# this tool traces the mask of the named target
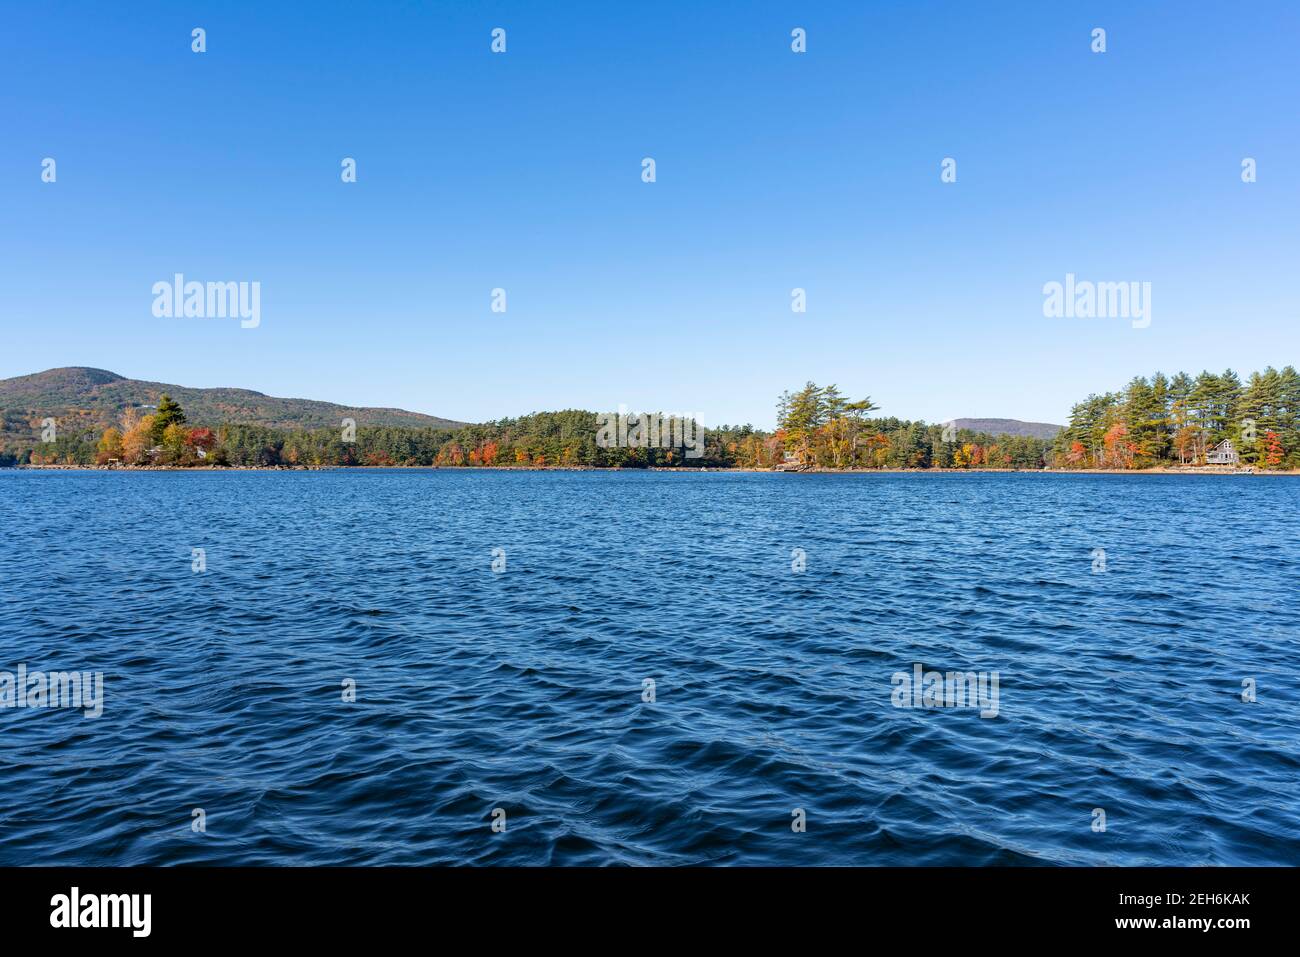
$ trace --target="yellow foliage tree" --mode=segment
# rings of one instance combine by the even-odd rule
[[[109,427],[104,432],[97,446],[96,463],[105,464],[111,459],[121,460],[123,456],[123,435],[117,428]]]
[[[147,450],[151,447],[152,443],[151,435],[153,423],[153,416],[145,416],[136,419],[122,438],[122,458],[124,462],[131,464],[145,464],[148,460]]]

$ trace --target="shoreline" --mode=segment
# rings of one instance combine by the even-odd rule
[[[1215,466],[1189,467],[1164,466],[1142,469],[1052,469],[981,468],[969,469],[943,468],[915,468],[847,469],[813,468],[797,470],[713,467],[657,467],[633,468],[582,466],[493,466],[313,465],[245,466],[99,465],[23,464],[7,467],[17,471],[169,472],[271,472],[408,470],[482,472],[630,472],[782,474],[795,475],[971,474],[1125,475],[1298,476],[1300,469],[1284,470],[1236,469]]]

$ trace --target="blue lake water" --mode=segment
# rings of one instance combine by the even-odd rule
[[[1285,478],[1027,475],[806,475],[390,471],[138,473],[0,471],[0,670],[103,672],[103,715],[50,707],[0,708],[0,864],[15,864],[1297,864],[1300,856],[1300,482]],[[893,675],[922,670],[998,673],[997,717],[969,707],[895,707]],[[194,548],[203,548],[207,571],[193,571]],[[1254,679],[1256,701],[1243,701],[1243,680]]]

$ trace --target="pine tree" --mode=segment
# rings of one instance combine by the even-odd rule
[[[151,432],[151,438],[156,446],[162,443],[167,427],[174,424],[179,425],[185,423],[186,418],[182,409],[169,395],[163,394],[160,398],[156,413],[154,414]]]

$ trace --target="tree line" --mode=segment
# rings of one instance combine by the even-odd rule
[[[119,424],[0,450],[0,464],[223,466],[383,466],[648,468],[652,467],[886,469],[936,469],[1140,468],[1167,465],[1202,466],[1211,448],[1231,438],[1246,464],[1265,469],[1300,468],[1300,375],[1290,366],[1252,374],[1243,385],[1235,373],[1139,377],[1119,392],[1091,396],[1072,408],[1069,425],[1054,439],[989,434],[938,424],[869,415],[878,407],[868,398],[852,400],[835,387],[810,383],[777,399],[777,429],[770,433],[748,425],[705,428],[703,455],[686,459],[683,448],[601,447],[597,413],[581,410],[543,412],[453,429],[373,426],[348,429],[289,430],[252,425],[191,426],[177,402],[164,394],[155,411],[128,410]]]
[[[1150,377],[1136,377],[1121,391],[1091,396],[1073,407],[1068,425],[1052,446],[1053,463],[1062,468],[1140,468],[1172,465],[1203,466],[1211,449],[1230,439],[1243,464],[1263,469],[1300,469],[1300,374],[1290,365],[1279,371],[1271,367],[1251,374],[1244,384],[1233,370],[1218,374],[1205,371],[1196,376],[1181,372],[1169,378],[1160,372]]]
[[[543,412],[452,429],[374,426],[345,429],[290,430],[243,424],[191,428],[181,407],[165,394],[152,414],[129,409],[120,424],[101,430],[59,435],[54,442],[34,442],[24,449],[10,450],[0,464],[126,465],[267,467],[366,466],[661,468],[772,468],[797,462],[803,466],[875,468],[981,467],[1040,468],[1047,444],[1037,439],[990,436],[965,430],[944,440],[942,427],[892,418],[866,418],[875,405],[843,401],[834,386],[823,389],[811,384],[797,395],[782,397],[782,427],[771,433],[748,425],[705,428],[702,456],[687,458],[683,448],[603,447],[597,443],[598,415],[584,410]]]
[[[943,424],[930,424],[893,418],[871,418],[866,414],[878,407],[868,398],[850,401],[835,385],[819,386],[810,380],[800,390],[782,393],[777,406],[778,429],[771,438],[785,465],[797,468],[868,469],[1042,469],[1046,464],[1052,441],[1026,436],[993,435]]]

